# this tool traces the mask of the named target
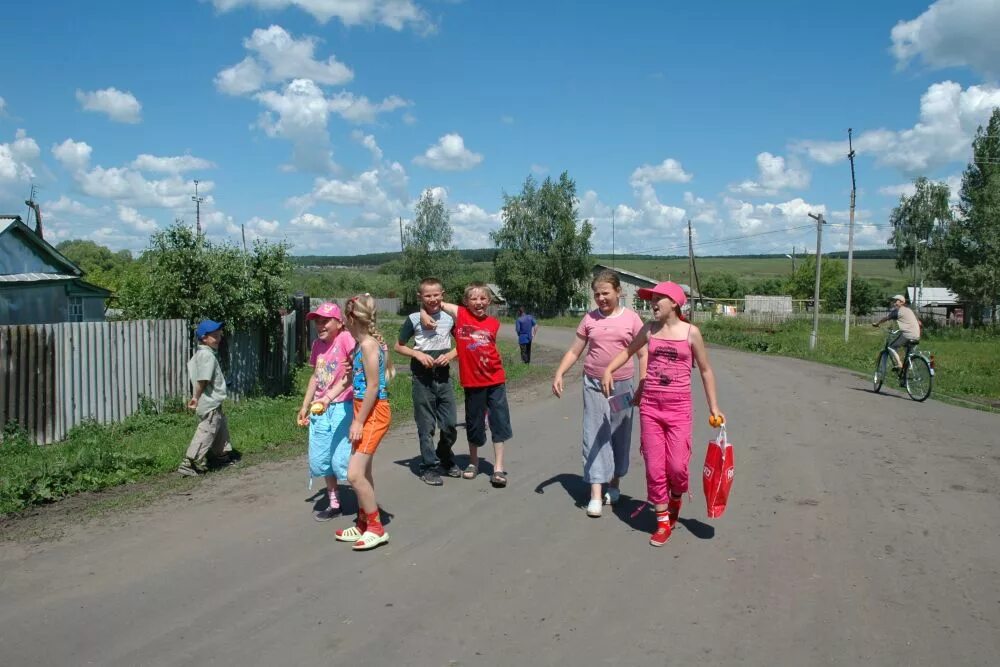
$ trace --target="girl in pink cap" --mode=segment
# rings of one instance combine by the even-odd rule
[[[646,468],[648,502],[654,506],[658,526],[649,541],[652,546],[661,546],[666,543],[676,522],[682,502],[682,497],[689,487],[688,469],[691,452],[692,428],[691,370],[695,362],[700,371],[710,414],[725,419],[717,403],[715,380],[700,331],[682,318],[681,309],[687,301],[682,287],[672,282],[661,282],[651,289],[638,289],[638,297],[652,302],[653,321],[644,325],[627,348],[615,357],[603,374],[602,385],[605,395],[611,396],[614,384],[614,373],[642,348],[647,347],[647,373],[640,381],[635,398],[640,408],[641,448]]]
[[[351,334],[344,329],[341,311],[338,304],[327,302],[320,305],[306,316],[315,324],[317,338],[313,343],[309,362],[314,369],[304,396],[302,406],[298,414],[298,424],[309,427],[309,464],[311,477],[325,477],[329,501],[328,507],[313,514],[316,521],[328,521],[341,510],[337,494],[338,480],[346,478],[346,465],[352,449],[348,437],[353,415],[353,391],[350,386],[340,391],[335,391],[350,366],[350,360],[356,344]]]

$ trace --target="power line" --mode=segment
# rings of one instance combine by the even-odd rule
[[[803,229],[812,228],[813,224],[807,224],[798,226],[760,232],[738,236],[712,240],[695,242],[693,245],[700,246],[723,244],[735,241],[767,235],[781,233]],[[687,249],[687,244],[675,246],[649,250],[645,252],[634,254],[641,254],[648,255],[662,253],[680,249]]]

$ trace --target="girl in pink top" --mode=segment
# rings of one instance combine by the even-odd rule
[[[298,424],[309,427],[309,464],[311,477],[325,477],[329,501],[328,507],[313,514],[316,521],[328,521],[341,510],[337,494],[338,478],[344,479],[351,450],[348,434],[353,419],[353,391],[349,384],[346,390],[333,393],[350,366],[350,359],[356,344],[351,334],[343,328],[341,309],[334,303],[323,303],[307,315],[307,320],[313,320],[318,338],[313,342],[309,364],[314,367],[298,416]],[[310,407],[316,404],[323,409],[315,414]]]
[[[657,527],[650,540],[652,546],[662,546],[668,539],[679,514],[683,493],[688,490],[688,469],[691,452],[692,421],[691,370],[695,361],[700,371],[710,414],[725,419],[717,404],[715,381],[702,337],[698,328],[684,321],[680,310],[687,300],[681,287],[674,282],[663,282],[650,289],[639,289],[639,298],[651,301],[654,321],[645,325],[628,347],[615,357],[603,374],[602,383],[606,395],[610,396],[614,390],[614,373],[633,355],[646,348],[648,353],[647,371],[637,394],[640,409],[641,449],[646,466],[647,496],[656,511]]]
[[[587,507],[587,515],[600,518],[603,504],[612,504],[618,501],[620,478],[628,472],[633,414],[631,400],[634,366],[631,359],[613,374],[612,394],[622,396],[627,405],[614,410],[602,392],[601,380],[604,370],[615,356],[624,351],[644,325],[636,313],[620,305],[621,288],[617,273],[604,270],[593,279],[592,288],[597,309],[586,314],[578,327],[576,340],[565,354],[555,374],[551,391],[560,398],[564,389],[564,375],[587,348],[584,364],[583,391],[584,401],[582,455],[584,481],[591,485],[591,497]],[[640,360],[640,378],[644,371],[646,352],[642,348],[638,353]],[[607,492],[602,491],[607,483]]]

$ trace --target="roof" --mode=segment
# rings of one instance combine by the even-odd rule
[[[78,277],[74,275],[64,274],[36,273],[22,273],[18,274],[0,274],[0,282],[12,283],[13,282],[38,282],[51,281],[72,280]]]
[[[921,287],[908,286],[907,290],[909,301],[919,307],[923,306],[946,305],[956,305],[962,302],[957,294],[946,288],[940,287]]]
[[[602,264],[594,264],[594,270],[609,270],[624,276],[627,276],[641,282],[645,282],[652,286],[656,285],[659,281],[653,278],[636,273]]]
[[[505,302],[505,299],[500,288],[497,284],[493,283],[487,283],[487,287],[489,288],[493,295],[497,300],[501,302]]]
[[[20,232],[19,236],[22,241],[35,247],[38,252],[48,257],[57,264],[65,268],[67,274],[72,274],[72,277],[81,277],[84,273],[78,266],[61,253],[53,246],[38,235],[20,219],[20,215],[0,215],[0,237],[10,233]]]

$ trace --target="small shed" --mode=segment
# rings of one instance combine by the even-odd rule
[[[84,272],[28,226],[17,215],[2,215],[0,219],[0,324],[42,324],[68,322],[105,321],[105,301],[112,295],[110,291],[86,282],[83,278]]]
[[[963,321],[965,309],[958,295],[945,287],[932,287],[908,286],[906,290],[909,304],[925,319],[932,319],[942,324],[958,324]]]
[[[782,314],[788,314],[792,313],[792,296],[745,295],[745,299],[744,308],[745,312],[752,312]]]

